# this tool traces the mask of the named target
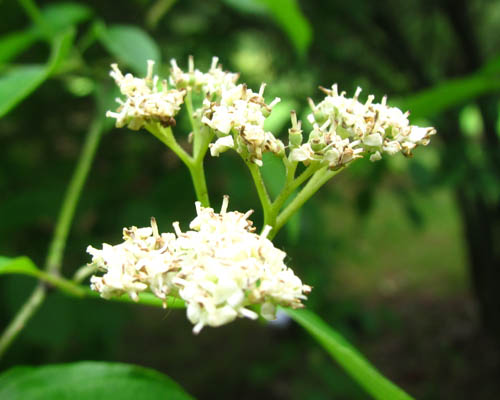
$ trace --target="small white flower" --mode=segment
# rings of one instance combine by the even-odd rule
[[[381,146],[383,142],[382,135],[378,133],[373,133],[375,134],[366,135],[364,139],[363,140],[363,144],[374,147],[379,147]]]
[[[312,161],[314,160],[315,153],[311,148],[310,144],[309,143],[305,143],[305,144],[291,150],[289,156],[289,160],[293,162],[297,162]]]
[[[370,156],[370,161],[374,162],[380,160],[382,157],[379,151],[377,151]]]
[[[234,147],[234,142],[233,137],[229,135],[230,136],[225,136],[220,138],[215,141],[215,143],[211,143],[209,146],[211,155],[217,157],[221,153],[226,151],[229,149]]]

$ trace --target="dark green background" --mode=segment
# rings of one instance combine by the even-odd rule
[[[500,392],[499,374],[500,300],[496,294],[500,271],[500,158],[498,108],[500,2],[494,1],[301,1],[300,8],[311,31],[311,43],[285,1],[275,2],[275,11],[264,1],[178,1],[164,15],[150,10],[158,3],[141,0],[120,2],[83,1],[94,13],[78,27],[77,42],[81,45],[93,22],[136,25],[150,34],[161,50],[161,75],[168,73],[168,60],[175,57],[183,68],[192,53],[198,68],[205,70],[215,54],[227,69],[241,72],[241,80],[257,91],[261,82],[267,82],[266,96],[283,98],[273,126],[284,136],[288,111],[293,108],[305,120],[308,96],[321,100],[317,85],[329,86],[335,82],[351,95],[358,85],[378,98],[388,93],[390,102],[411,108],[413,123],[435,126],[438,132],[428,148],[418,149],[411,161],[399,155],[374,164],[361,159],[323,188],[303,209],[298,228],[283,230],[275,242],[289,254],[288,263],[313,290],[307,305],[348,337],[382,372],[418,399],[496,399]],[[99,301],[76,301],[54,292],[9,351],[0,367],[86,360],[103,360],[135,363],[165,372],[198,398],[243,399],[365,399],[365,395],[300,328],[290,323],[280,327],[243,320],[194,336],[182,310],[167,311]],[[7,256],[27,255],[42,266],[67,182],[71,176],[85,133],[96,111],[92,87],[111,87],[109,64],[115,60],[100,42],[90,40],[79,65],[62,69],[0,121],[0,254]],[[118,243],[123,226],[145,226],[153,214],[165,232],[176,219],[185,225],[194,215],[194,196],[189,175],[173,154],[148,133],[114,129],[104,135],[76,215],[64,259],[64,272],[69,275],[91,258],[84,252],[87,244]],[[219,158],[207,157],[206,168],[210,194],[217,208],[224,193],[231,196],[230,208],[242,211],[255,207],[254,222],[261,225],[257,196],[242,161],[227,152]],[[6,326],[35,283],[29,278],[1,278],[0,283],[0,327]],[[29,27],[29,20],[17,3],[2,1],[1,36]],[[0,68],[0,72],[17,64],[46,61],[48,48],[40,42]],[[181,137],[187,122],[180,118],[175,133]],[[54,2],[38,2],[41,7]]]

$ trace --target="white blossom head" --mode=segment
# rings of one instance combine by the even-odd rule
[[[276,97],[270,104],[266,104],[263,97],[265,84],[261,85],[259,92],[255,93],[244,84],[240,84],[222,92],[220,98],[213,101],[205,99],[203,114],[201,122],[213,129],[219,138],[212,146],[216,148],[211,152],[213,156],[220,153],[219,148],[226,149],[231,141],[223,137],[233,136],[232,147],[250,161],[260,166],[262,165],[262,154],[267,151],[279,155],[284,154],[284,144],[270,132],[265,130],[264,125],[266,119],[270,114],[274,106],[281,100]]]
[[[116,100],[120,105],[116,112],[108,111],[106,117],[116,118],[116,127],[128,126],[131,130],[138,130],[150,122],[158,122],[164,125],[175,125],[175,117],[184,101],[185,90],[172,89],[168,89],[167,81],[163,80],[160,86],[158,76],[153,74],[153,70],[154,62],[149,59],[147,76],[144,78],[138,78],[129,73],[124,76],[116,64],[111,65],[112,69],[110,73],[111,77],[113,77],[121,92],[125,96],[125,100],[118,98]]]
[[[358,87],[353,98],[345,98],[346,92],[339,93],[336,83],[331,89],[320,88],[326,95],[323,101],[316,105],[309,99],[312,112],[307,118],[313,125],[308,142],[300,146],[294,145],[291,136],[290,141],[291,150],[289,157],[292,161],[301,161],[306,163],[317,161],[326,164],[332,169],[337,169],[355,159],[368,155],[371,161],[379,161],[384,153],[392,155],[399,152],[406,156],[411,156],[414,148],[419,145],[428,145],[430,137],[436,133],[435,129],[431,127],[424,128],[410,125],[408,118],[409,112],[403,113],[399,108],[387,106],[387,97],[383,97],[381,103],[373,103],[374,95],[369,95],[365,103],[358,101],[362,89]]]
[[[174,223],[174,233],[159,234],[154,221],[151,228],[133,228],[124,230],[125,242],[116,246],[104,245],[102,251],[89,247],[88,251],[93,255],[92,263],[105,272],[104,276],[91,278],[91,288],[98,291],[104,299],[127,292],[134,301],[138,299],[138,293],[148,289],[164,301],[166,295],[178,296],[186,302],[187,317],[194,325],[193,331],[197,333],[205,326],[220,326],[240,317],[256,319],[259,312],[266,320],[275,318],[276,306],[303,307],[302,302],[311,288],[303,283],[284,263],[286,254],[274,246],[267,236],[271,228],[267,226],[260,235],[255,233],[250,217],[252,210],[244,214],[236,211],[227,211],[229,197],[225,196],[219,213],[196,202],[197,216],[192,220],[187,231],[183,232],[178,223]]]

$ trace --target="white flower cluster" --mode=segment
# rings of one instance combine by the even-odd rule
[[[257,94],[245,85],[241,84],[222,92],[221,98],[214,102],[207,99],[203,103],[205,109],[201,122],[215,130],[219,138],[216,142],[210,145],[210,150],[213,157],[230,148],[235,148],[239,153],[248,154],[250,161],[262,167],[262,156],[263,152],[269,151],[279,155],[284,153],[284,144],[270,132],[264,130],[265,119],[271,112],[274,105],[279,102],[279,98],[274,99],[269,105],[265,104],[263,96],[265,85],[264,83]]]
[[[99,291],[104,298],[128,293],[133,300],[138,300],[138,293],[148,289],[164,301],[167,295],[178,296],[186,302],[188,319],[195,325],[193,330],[196,334],[205,326],[219,326],[232,321],[238,317],[257,318],[257,313],[246,307],[259,304],[261,315],[267,319],[275,319],[276,305],[290,306],[294,308],[302,307],[301,300],[305,299],[311,288],[303,283],[283,262],[286,254],[275,247],[267,237],[270,227],[266,227],[261,235],[255,234],[248,218],[251,213],[227,212],[228,199],[226,195],[220,213],[196,203],[197,217],[190,223],[190,230],[182,233],[178,223],[174,223],[175,233],[159,233],[153,218],[151,228],[139,228],[124,229],[124,242],[115,246],[104,244],[101,251],[89,246],[87,251],[93,256],[92,263],[105,272],[102,277],[92,276],[91,289]]]
[[[313,113],[308,116],[308,120],[313,124],[313,129],[310,134],[308,142],[303,145],[300,127],[292,118],[292,128],[290,132],[290,160],[308,163],[312,161],[322,161],[332,169],[337,169],[354,159],[369,153],[371,161],[381,160],[383,152],[392,155],[400,152],[406,156],[411,156],[411,151],[418,145],[428,145],[430,137],[436,133],[435,129],[431,127],[424,128],[410,125],[408,119],[409,112],[403,113],[399,108],[387,106],[385,95],[380,104],[373,103],[374,96],[370,95],[364,104],[357,100],[362,88],[358,87],[353,98],[345,98],[345,92],[339,93],[336,83],[331,90],[321,88],[327,95],[325,99],[317,105],[310,101]]]
[[[170,61],[172,65],[170,81],[178,89],[184,88],[198,92],[202,92],[204,98],[202,106],[195,111],[195,116],[201,119],[201,123],[213,129],[218,137],[215,143],[210,144],[210,151],[212,156],[217,156],[228,149],[233,148],[251,161],[260,166],[262,165],[262,153],[268,151],[278,154],[284,154],[284,144],[270,132],[264,129],[264,121],[270,114],[274,105],[279,102],[280,98],[275,98],[270,104],[266,104],[263,97],[265,84],[261,85],[259,92],[255,93],[244,84],[236,84],[238,74],[223,71],[218,62],[218,58],[214,56],[210,69],[206,74],[194,68],[194,62],[190,56],[188,69],[185,73],[180,69],[175,60]]]
[[[119,87],[122,94],[126,96],[126,100],[116,99],[120,106],[116,112],[108,111],[105,116],[115,118],[117,127],[122,127],[126,125],[133,130],[138,130],[151,121],[158,121],[165,125],[171,125],[175,124],[174,116],[176,115],[184,101],[185,90],[171,89],[169,91],[166,80],[162,81],[160,90],[158,87],[159,79],[157,75],[153,76],[153,71],[154,61],[149,60],[147,76],[143,79],[135,77],[129,73],[124,76],[116,64],[112,64],[112,70],[110,73]]]

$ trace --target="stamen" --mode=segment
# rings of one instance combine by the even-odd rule
[[[224,195],[222,204],[220,214],[226,214],[228,206],[229,201],[229,197],[228,195]]]
[[[189,55],[188,60],[188,69],[189,73],[193,73],[194,71],[194,57],[191,55]]]

